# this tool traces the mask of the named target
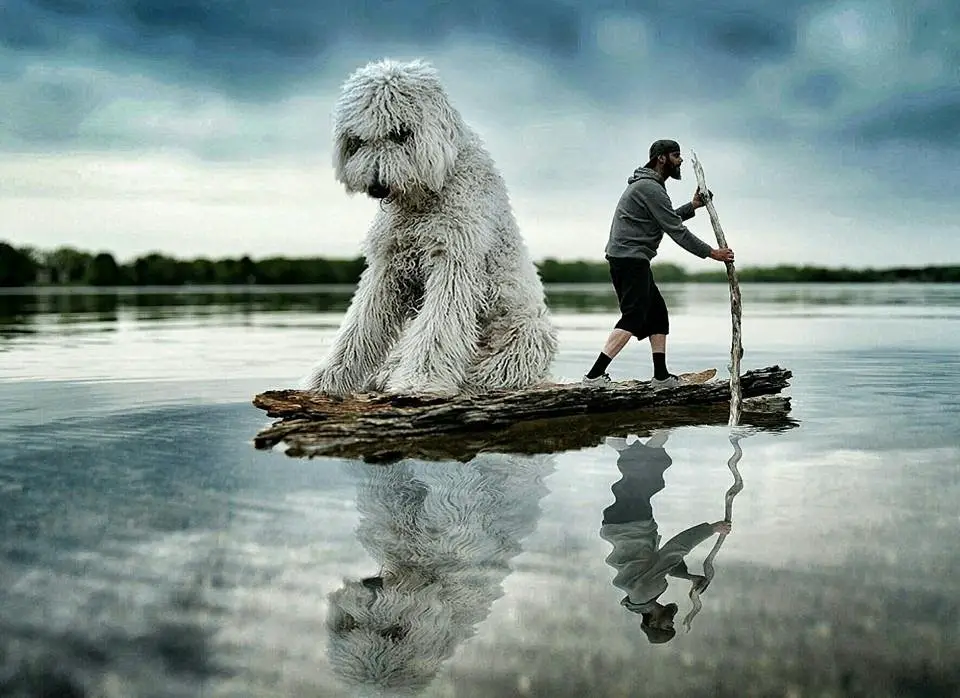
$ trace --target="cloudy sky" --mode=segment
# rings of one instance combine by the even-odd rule
[[[960,187],[960,4],[953,0],[866,0],[839,2],[744,0],[451,0],[1,0],[0,16],[0,239],[48,249],[62,245],[113,252],[123,260],[154,249],[178,256],[354,256],[377,204],[362,197],[349,197],[334,180],[330,160],[330,111],[339,86],[353,69],[375,58],[428,58],[437,68],[462,114],[483,137],[504,174],[523,234],[534,257],[601,260],[612,211],[627,177],[655,138],[673,138],[700,156],[729,242],[743,265],[810,263],[853,267],[960,263],[960,221],[956,200]],[[691,168],[668,187],[676,206],[689,199],[696,185]],[[665,241],[660,258],[696,269],[707,265]],[[704,211],[688,224],[701,238],[716,242]]]

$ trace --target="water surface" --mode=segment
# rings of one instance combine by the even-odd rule
[[[778,364],[792,370],[793,415],[801,426],[781,434],[755,433],[740,440],[743,489],[733,499],[733,529],[712,558],[715,574],[688,629],[682,621],[692,609],[689,580],[672,576],[660,601],[678,604],[673,640],[653,645],[622,599],[601,527],[612,506],[630,522],[655,522],[662,544],[697,525],[724,518],[733,449],[727,427],[688,427],[663,434],[662,450],[635,436],[575,451],[532,457],[486,454],[468,463],[406,462],[388,468],[332,459],[300,460],[252,449],[251,437],[269,421],[249,403],[258,391],[293,386],[330,344],[351,289],[49,291],[0,295],[0,668],[0,696],[346,696],[366,694],[378,681],[425,696],[960,696],[960,407],[960,287],[928,285],[744,285],[744,369]],[[672,313],[671,370],[726,369],[730,334],[727,292],[723,285],[676,285],[663,288]],[[553,287],[549,297],[562,337],[554,376],[574,381],[590,366],[617,315],[609,288]],[[633,343],[610,366],[613,378],[650,377],[649,346]],[[645,513],[622,484],[655,471],[664,476]],[[689,573],[697,576],[718,539],[714,534],[685,556]]]

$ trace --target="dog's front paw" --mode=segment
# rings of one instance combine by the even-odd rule
[[[381,370],[368,379],[363,386],[363,390],[369,392],[375,392],[382,393],[389,392],[388,388],[390,377],[390,372],[386,370]]]
[[[385,385],[384,392],[396,395],[411,395],[437,397],[454,397],[459,391],[459,386],[449,382],[423,377],[412,376],[403,378],[395,377],[390,379]]]
[[[306,389],[315,392],[336,395],[343,395],[353,392],[356,388],[355,382],[345,370],[335,367],[323,366],[315,369],[306,382]]]

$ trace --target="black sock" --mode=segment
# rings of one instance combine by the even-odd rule
[[[586,378],[596,378],[602,375],[613,359],[603,353],[600,353],[594,365],[587,374]]]
[[[654,367],[654,379],[659,380],[665,380],[669,375],[666,364],[666,354],[661,352],[654,352],[652,355]]]

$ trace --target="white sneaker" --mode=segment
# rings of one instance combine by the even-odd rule
[[[671,374],[669,374],[667,378],[661,380],[657,379],[651,379],[651,384],[654,389],[673,388],[679,386],[681,382],[678,376]]]
[[[606,373],[604,373],[599,376],[594,378],[589,378],[585,375],[581,380],[581,384],[589,386],[597,386],[606,385],[612,382],[610,376]]]

